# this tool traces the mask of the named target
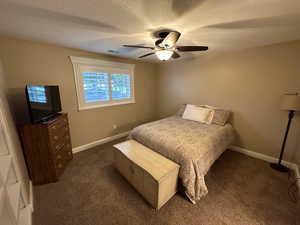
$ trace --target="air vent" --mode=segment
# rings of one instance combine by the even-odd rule
[[[113,50],[108,50],[109,53],[114,54],[119,54],[119,51]]]

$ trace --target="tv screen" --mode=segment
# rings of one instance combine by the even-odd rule
[[[54,116],[59,112],[61,111],[61,104],[59,91],[59,87],[55,86],[27,85],[25,90],[28,104],[31,121],[33,123],[44,121]]]

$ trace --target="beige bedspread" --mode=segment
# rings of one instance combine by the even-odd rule
[[[179,116],[173,116],[160,120],[144,124],[133,129],[131,133],[131,138],[132,138],[148,147],[175,162],[181,166],[179,175],[185,188],[185,192],[189,199],[194,203],[208,193],[204,178],[209,169],[214,162],[233,142],[235,135],[234,130],[230,124],[223,126],[213,124],[208,125],[193,121],[183,119]]]

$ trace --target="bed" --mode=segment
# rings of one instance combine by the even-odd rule
[[[184,119],[180,116],[173,116],[163,119],[138,126],[131,131],[130,137],[135,140],[177,163],[181,166],[179,173],[179,176],[185,189],[185,193],[192,203],[195,203],[209,192],[205,183],[204,177],[213,163],[233,142],[235,135],[233,127],[228,123],[223,126],[212,124],[208,125],[206,124]]]

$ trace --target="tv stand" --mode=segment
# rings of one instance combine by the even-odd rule
[[[34,184],[44,184],[58,181],[59,177],[63,172],[69,161],[73,158],[68,119],[67,114],[60,114],[50,120],[43,122],[32,124],[28,124],[21,127],[20,132],[25,155],[26,160],[30,176]]]

